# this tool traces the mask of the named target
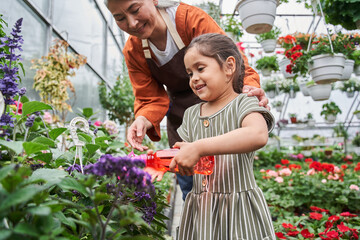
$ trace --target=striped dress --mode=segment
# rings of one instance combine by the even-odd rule
[[[253,171],[254,152],[243,154],[216,155],[214,171],[212,175],[207,176],[195,174],[193,189],[187,196],[181,218],[178,239],[185,240],[229,240],[237,239],[245,240],[276,239],[268,206],[261,190],[256,184]],[[264,108],[259,106],[256,97],[247,97],[244,93],[240,95],[229,103],[222,109],[213,115],[204,117],[200,116],[200,109],[201,103],[188,108],[184,115],[183,122],[177,131],[182,139],[187,142],[192,142],[199,139],[221,135],[241,127],[242,120],[248,114],[255,111],[262,113],[267,123],[270,132],[274,125],[274,119],[271,113]]]

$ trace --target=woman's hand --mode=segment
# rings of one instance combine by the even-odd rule
[[[259,100],[259,106],[263,106],[264,107],[270,111],[270,107],[268,105],[269,101],[267,97],[266,98],[265,93],[263,89],[247,85],[244,85],[242,93],[243,92],[248,94],[248,96],[256,96]]]
[[[148,149],[148,147],[142,145],[142,142],[148,129],[150,129],[152,126],[151,122],[146,119],[146,118],[142,116],[138,116],[134,122],[131,125],[128,130],[127,136],[127,140],[133,148],[134,148],[140,151],[144,151]]]
[[[176,142],[173,147],[176,148],[180,148],[180,150],[173,159],[169,166],[171,172],[175,172],[175,169],[176,165],[178,166],[179,174],[189,176],[194,175],[194,167],[200,159],[200,155],[194,145],[195,144],[183,142]]]

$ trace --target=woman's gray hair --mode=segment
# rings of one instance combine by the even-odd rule
[[[180,3],[178,2],[180,1],[172,0],[158,0],[158,5],[155,7],[164,8],[175,6]],[[104,4],[105,4],[107,8],[108,6],[108,4],[109,0],[104,0]]]

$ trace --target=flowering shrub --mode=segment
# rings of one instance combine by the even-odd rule
[[[308,214],[298,217],[290,217],[283,221],[275,223],[275,226],[277,239],[322,239],[326,240],[345,239],[359,239],[359,229],[360,219],[357,215],[346,212],[341,212],[343,213],[333,215],[329,214],[329,210],[314,206],[309,207],[313,211]]]

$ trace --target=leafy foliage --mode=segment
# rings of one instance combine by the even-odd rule
[[[335,25],[340,25],[348,30],[353,30],[357,29],[356,21],[360,21],[360,8],[358,0],[326,0],[322,1],[322,5],[325,17],[326,22]]]
[[[326,103],[322,105],[322,110],[320,114],[321,116],[325,116],[325,119],[327,119],[327,116],[331,115],[335,115],[336,116],[337,114],[341,114],[342,112],[338,106],[335,102],[329,102],[331,103]]]
[[[268,69],[276,71],[279,70],[279,66],[278,64],[276,55],[272,55],[274,56],[265,56],[261,58],[256,61],[256,68],[260,70],[263,69]]]
[[[281,33],[281,31],[278,27],[274,26],[273,27],[269,32],[268,32],[260,34],[255,37],[258,43],[260,43],[265,40],[272,39],[277,39]]]

